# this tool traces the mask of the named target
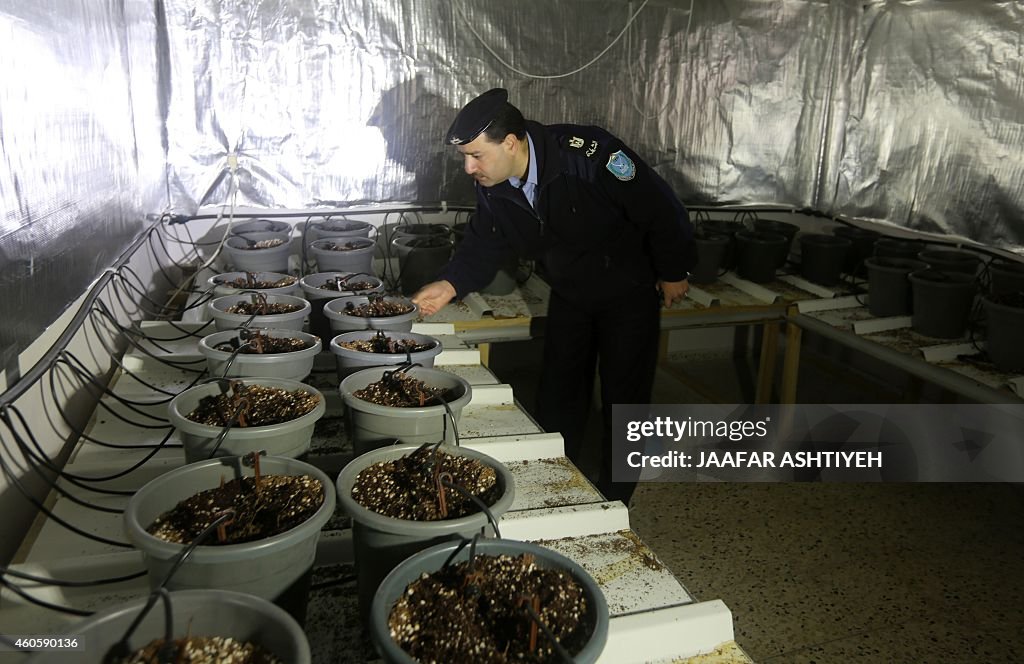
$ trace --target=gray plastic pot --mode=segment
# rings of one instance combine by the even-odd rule
[[[913,301],[912,328],[923,335],[944,339],[961,337],[965,333],[969,315],[974,299],[976,284],[974,276],[958,272],[948,272],[930,269],[911,272],[909,276],[913,291]]]
[[[1002,294],[1020,292],[1024,291],[1024,263],[1008,261],[994,261],[989,266],[991,281],[991,293],[996,294]]]
[[[918,259],[929,265],[932,269],[945,272],[954,272],[966,274],[972,276],[976,274],[982,265],[982,260],[980,256],[972,252],[950,249],[926,249],[918,253]]]
[[[365,330],[385,330],[407,332],[411,331],[412,325],[419,315],[419,307],[406,298],[387,296],[382,299],[386,302],[399,302],[413,307],[410,312],[396,316],[380,317],[363,317],[348,315],[345,311],[346,306],[349,302],[355,307],[367,304],[370,299],[366,296],[350,296],[333,299],[327,302],[323,310],[325,316],[330,322],[331,330],[336,334],[350,331]]]
[[[266,294],[287,295],[293,295],[299,291],[299,280],[287,274],[272,272],[259,272],[255,273],[237,272],[229,272],[214,276],[207,280],[207,287],[212,290],[215,296],[222,296],[238,294],[244,291],[254,291]],[[247,279],[248,274],[252,274],[254,281],[274,283],[287,278],[292,280],[291,285],[275,288],[238,288],[224,284],[241,279]]]
[[[899,258],[871,257],[863,261],[867,270],[869,289],[869,311],[873,316],[884,317],[906,315],[912,311],[912,290],[908,276],[911,272],[924,269],[928,266],[919,260]]]
[[[800,236],[801,258],[800,271],[803,278],[814,283],[829,286],[835,285],[839,281],[846,254],[850,251],[852,244],[850,240],[837,236],[822,234],[808,234]]]
[[[302,289],[304,297],[309,301],[325,301],[342,297],[368,293],[383,292],[383,281],[377,277],[369,274],[346,272],[319,272],[307,275],[299,280],[299,284]],[[336,290],[332,288],[324,288],[325,284],[334,283],[339,279],[343,280],[342,287],[347,289],[347,284],[353,284],[364,282],[372,284],[371,288],[358,291],[346,290]]]
[[[297,296],[272,294],[265,297],[268,304],[285,304],[298,305],[300,309],[287,313],[251,316],[237,313],[228,313],[227,309],[241,302],[253,302],[257,299],[255,294],[243,294],[224,296],[210,301],[207,306],[209,311],[215,322],[216,329],[220,331],[235,329],[247,324],[248,327],[271,328],[300,330],[311,309],[309,302]]]
[[[433,348],[411,353],[381,353],[363,352],[344,347],[342,343],[373,339],[377,334],[377,330],[361,330],[341,334],[333,338],[330,343],[330,350],[336,358],[337,375],[340,381],[354,372],[371,367],[400,365],[408,360],[427,368],[433,367],[435,357],[442,352],[443,346],[439,340],[431,336],[409,332],[386,332],[387,336],[395,340],[412,341],[418,344],[434,343]]]
[[[330,322],[324,314],[324,306],[329,300],[362,294],[383,292],[383,281],[375,276],[348,272],[318,272],[303,277],[299,282],[303,292],[303,296],[310,302],[311,308],[309,319],[309,331],[323,339],[327,340],[334,336]],[[351,283],[367,282],[372,284],[372,288],[358,291],[341,291],[322,287],[328,283],[339,279],[346,280]]]
[[[358,371],[344,378],[339,385],[339,392],[346,406],[350,432],[356,452],[360,453],[397,440],[408,443],[436,443],[444,437],[445,443],[454,443],[454,432],[443,404],[409,408],[383,406],[366,401],[355,396],[355,392],[381,379],[385,371],[392,371],[392,367],[379,366]],[[464,406],[471,402],[472,388],[466,380],[454,374],[430,368],[412,367],[407,374],[425,383],[427,387],[437,387],[456,390],[457,397],[447,403],[457,423]]]
[[[263,335],[272,338],[286,338],[299,339],[310,346],[302,350],[284,353],[237,353],[232,361],[230,352],[217,350],[215,346],[239,339],[240,330],[230,330],[214,333],[201,339],[199,343],[199,351],[207,360],[208,369],[211,376],[221,376],[230,359],[227,377],[267,377],[300,380],[311,374],[315,358],[322,349],[322,343],[319,337],[302,331],[282,329],[259,329]]]
[[[228,260],[237,270],[251,272],[277,272],[286,273],[288,269],[288,260],[290,253],[290,233],[251,232],[240,235],[232,235],[228,237],[224,244],[223,250]],[[256,249],[248,249],[253,243],[277,239],[283,240],[282,244],[273,247]]]
[[[360,472],[371,465],[399,458],[417,450],[419,444],[399,444],[370,451],[360,455],[343,468],[336,481],[338,498],[343,509],[353,520],[353,543],[360,608],[365,618],[369,613],[372,599],[380,583],[396,565],[413,554],[443,542],[468,538],[479,532],[492,532],[485,513],[480,512],[460,518],[436,521],[413,521],[384,516],[361,505],[352,498],[352,489]],[[476,459],[496,469],[500,495],[489,510],[497,521],[510,508],[515,496],[515,481],[507,467],[485,454],[462,447],[446,445],[441,448],[445,453]]]
[[[436,224],[422,223],[420,224],[409,224],[396,226],[391,234],[392,242],[395,238],[404,237],[433,237],[448,238],[453,229],[443,224]]]
[[[292,380],[281,378],[241,378],[242,385],[260,385],[292,391],[299,389],[319,396],[319,402],[312,411],[296,419],[273,425],[249,427],[232,427],[217,450],[217,456],[243,455],[256,450],[265,450],[271,455],[283,457],[296,457],[308,451],[315,424],[323,415],[326,409],[324,395],[311,386]],[[178,431],[183,443],[186,462],[200,461],[208,458],[223,427],[202,424],[188,419],[186,415],[196,408],[203,397],[220,394],[220,385],[216,381],[185,390],[171,400],[168,409],[170,422]]]
[[[450,259],[453,246],[452,241],[446,237],[436,236],[419,237],[415,236],[399,236],[392,240],[394,254],[398,256],[400,265],[400,280],[401,290],[404,295],[412,295],[424,285],[434,280]]]
[[[998,369],[1010,372],[1024,372],[1024,343],[1020,343],[1024,335],[1024,307],[994,301],[984,296],[982,300],[987,319],[986,336],[986,350],[990,359]]]
[[[236,223],[232,225],[231,233],[241,235],[255,233],[283,233],[290,234],[292,225],[283,221],[268,219],[256,219],[242,223]]]
[[[257,644],[276,656],[280,661],[298,664],[309,664],[312,658],[305,632],[292,616],[274,604],[250,594],[220,590],[182,590],[170,594],[175,638],[202,636],[230,637],[237,641]],[[56,651],[36,654],[27,661],[36,664],[65,664],[70,661],[82,664],[102,664],[109,649],[121,640],[146,603],[146,598],[105,610],[70,626],[66,631],[83,639],[85,650],[72,653]],[[132,651],[140,649],[155,639],[164,639],[164,604],[159,599],[129,638],[128,645]]]
[[[315,241],[310,244],[310,252],[316,261],[319,272],[355,272],[373,274],[372,264],[375,247],[374,241],[363,237],[327,238]],[[350,249],[341,250],[329,249],[333,245],[350,245],[354,247]]]
[[[436,572],[447,564],[455,564],[469,560],[470,546],[464,546],[456,553],[459,542],[447,542],[421,551],[399,565],[383,580],[372,604],[369,628],[372,640],[387,664],[413,664],[417,662],[392,639],[388,621],[392,609],[409,585],[425,574]],[[476,555],[533,555],[539,568],[567,570],[582,587],[587,601],[586,622],[593,626],[590,638],[579,652],[571,653],[573,662],[587,664],[597,661],[607,642],[609,626],[609,609],[600,587],[590,574],[576,562],[554,551],[532,543],[500,539],[478,540],[475,549]]]
[[[261,475],[310,475],[322,483],[324,499],[320,507],[309,519],[288,531],[259,540],[227,545],[198,545],[166,584],[168,590],[215,589],[242,592],[273,601],[303,622],[308,595],[308,584],[320,531],[335,512],[336,498],[333,484],[328,476],[312,465],[290,458],[267,456],[260,459]],[[226,481],[253,476],[253,469],[244,465],[241,457],[235,456],[197,462],[175,469],[148,482],[131,497],[124,513],[124,528],[129,541],[142,553],[151,588],[155,588],[163,581],[184,545],[167,541],[145,532],[159,515],[172,509],[180,502],[204,490],[216,488],[224,477]]]
[[[368,238],[370,231],[375,226],[366,222],[354,220],[331,220],[323,222],[310,224],[306,232],[308,244],[326,238],[354,238],[359,237]]]

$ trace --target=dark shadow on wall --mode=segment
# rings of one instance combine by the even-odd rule
[[[418,76],[385,90],[366,125],[380,128],[387,143],[386,156],[415,175],[416,202],[424,203],[445,200],[452,202],[471,202],[475,200],[472,179],[463,172],[460,162],[454,157],[454,149],[444,145],[444,135],[459,110],[441,96],[429,91],[422,77]]]

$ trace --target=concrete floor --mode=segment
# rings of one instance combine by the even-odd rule
[[[720,598],[733,610],[736,640],[755,661],[795,663],[868,662],[1024,662],[1024,488],[1008,484],[838,484],[642,483],[630,506],[632,526],[698,600]],[[693,354],[673,357],[658,372],[653,401],[657,403],[745,403],[753,382],[753,358]],[[837,380],[845,372],[825,357],[806,352],[800,375],[800,400],[824,403],[874,403],[891,396],[891,383],[853,378]],[[490,363],[500,379],[511,384],[524,407],[532,408],[541,341],[496,345]]]

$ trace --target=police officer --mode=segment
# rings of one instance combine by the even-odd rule
[[[484,287],[511,254],[537,261],[551,289],[537,417],[544,429],[562,433],[568,457],[579,465],[596,368],[600,373],[603,426],[602,462],[597,486],[608,499],[629,501],[636,482],[611,482],[611,404],[649,403],[657,360],[660,304],[669,306],[686,295],[688,270],[695,264],[696,252],[686,211],[666,183],[620,140],[598,126],[545,125],[525,120],[504,89],[492,89],[469,102],[457,115],[445,139],[463,155],[465,171],[476,179],[477,207],[458,250],[437,281],[427,284],[412,297],[425,316],[432,314],[452,300]]]

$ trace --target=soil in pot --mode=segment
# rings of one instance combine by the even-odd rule
[[[413,339],[394,339],[386,335],[381,329],[373,338],[349,341],[339,342],[340,347],[360,352],[379,354],[404,354],[420,352],[433,349],[437,346],[437,341],[432,341],[424,343],[418,342]]]
[[[292,285],[297,282],[297,278],[293,276],[287,276],[276,281],[262,280],[256,278],[256,273],[251,272],[247,272],[245,277],[240,277],[233,279],[217,280],[217,284],[223,286],[241,290],[258,290],[284,288]]]
[[[193,664],[285,664],[261,646],[250,642],[241,642],[229,637],[193,637],[174,639],[169,661]],[[166,660],[160,658],[164,648],[164,639],[156,639],[126,658],[115,660],[116,664],[159,664]]]
[[[159,516],[145,530],[152,535],[169,542],[189,544],[226,510],[234,510],[234,515],[221,529],[218,525],[217,535],[203,542],[212,546],[236,544],[264,539],[285,532],[306,521],[320,508],[324,499],[324,488],[319,480],[308,475],[260,475],[257,466],[256,475],[232,480],[212,489],[202,491],[178,503],[175,507]]]
[[[219,427],[225,427],[234,415],[235,419],[232,425],[238,427],[252,427],[273,425],[294,420],[314,410],[319,402],[319,396],[302,390],[287,391],[282,389],[258,385],[244,385],[236,381],[231,381],[228,392],[214,396],[206,396],[201,399],[195,409],[186,415],[187,419],[202,424]]]
[[[257,315],[261,316],[291,313],[301,310],[302,306],[297,304],[283,303],[269,303],[264,300],[255,303],[251,302],[239,302],[227,308],[225,312],[230,314],[251,315]]]
[[[375,289],[378,285],[369,281],[353,279],[346,281],[343,277],[339,277],[325,282],[317,287],[324,290],[339,292],[350,292]]]
[[[280,246],[288,242],[283,238],[270,238],[262,240],[256,241],[251,241],[244,244],[239,243],[235,248],[242,250],[259,250],[272,248]]]
[[[461,395],[456,390],[427,386],[424,381],[415,378],[399,370],[384,373],[381,379],[353,392],[354,396],[365,401],[383,406],[406,408],[418,408],[428,405],[439,405],[443,402],[453,401]]]
[[[442,476],[450,483],[463,488],[489,506],[494,504],[500,491],[495,469],[479,460],[469,457],[450,455],[432,446],[425,446],[407,455],[368,466],[358,474],[351,493],[353,499],[365,508],[387,517],[416,521],[435,521],[461,518],[480,511],[474,502],[460,491],[447,489],[439,482]]]
[[[338,251],[342,252],[347,251],[352,251],[366,248],[365,242],[361,243],[356,241],[342,242],[328,241],[319,245],[320,248],[327,251]]]
[[[278,354],[302,351],[315,345],[302,339],[293,337],[272,337],[257,330],[251,333],[247,338],[236,337],[215,346],[215,350],[231,353],[237,351],[241,354]]]
[[[413,311],[413,306],[402,302],[382,300],[371,298],[369,302],[357,306],[352,302],[347,302],[344,309],[344,313],[349,316],[365,318],[388,317],[397,316],[407,314]]]
[[[583,588],[567,571],[539,568],[532,554],[514,556],[478,554],[469,561],[460,562],[424,576],[410,584],[391,610],[389,621],[392,639],[418,661],[475,662],[561,662],[552,642],[539,630],[527,607],[534,611],[569,654],[579,653],[590,637],[594,626],[586,624],[587,603]]]

